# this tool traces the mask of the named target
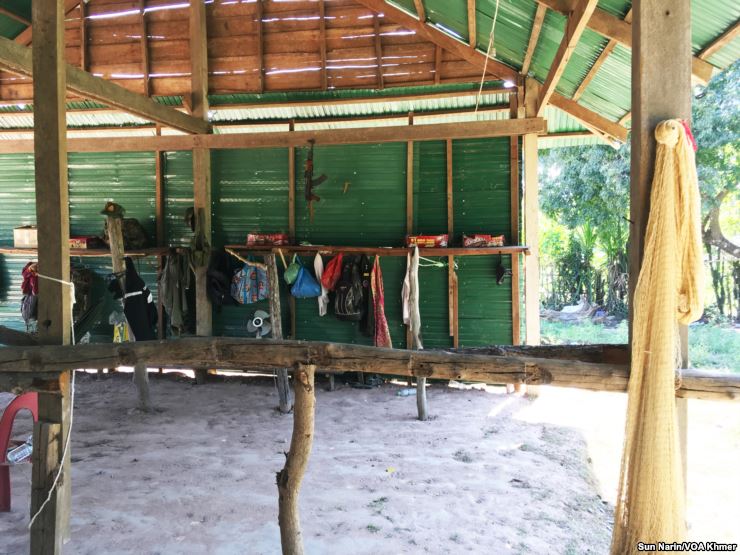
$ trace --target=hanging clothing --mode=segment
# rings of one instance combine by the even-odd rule
[[[135,341],[144,341],[156,339],[157,310],[151,293],[145,283],[138,274],[131,257],[125,257],[125,293],[121,288],[120,280],[114,279],[109,287],[116,298],[123,298],[124,304],[124,313],[131,332]]]
[[[371,275],[371,285],[375,328],[374,333],[374,343],[376,347],[381,347],[392,348],[392,342],[388,325],[384,310],[384,294],[383,279],[380,264],[380,257],[376,255]]]
[[[24,295],[38,295],[38,285],[37,262],[29,262],[23,267],[22,274],[23,279],[21,288]]]
[[[247,262],[233,276],[231,286],[231,295],[239,304],[252,304],[268,298],[269,294],[269,282],[266,265],[262,264]]]
[[[419,252],[418,247],[414,247],[413,255],[407,255],[407,270],[403,286],[402,293],[403,313],[404,323],[408,326],[411,333],[412,341],[412,348],[420,350],[423,349],[421,338],[421,325],[419,307],[419,283],[418,279],[419,257]]]
[[[164,268],[158,282],[158,291],[169,320],[169,325],[173,335],[180,336],[185,330],[185,316],[189,311],[187,296],[187,290],[191,285],[191,270],[189,264],[189,254],[180,254],[173,251],[167,256]]]
[[[328,290],[323,283],[322,276],[324,272],[324,268],[322,256],[318,253],[317,253],[314,259],[314,268],[317,281],[321,284],[321,295],[317,298],[320,316],[326,316],[329,301],[328,296]]]

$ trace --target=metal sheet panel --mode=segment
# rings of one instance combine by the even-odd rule
[[[165,235],[169,246],[188,246],[192,237],[192,232],[186,223],[184,218],[187,208],[193,206],[193,171],[192,152],[186,151],[167,152],[164,157],[165,207]]]
[[[442,234],[447,232],[446,185],[446,141],[424,141],[414,143],[414,183],[413,232],[417,234]]]

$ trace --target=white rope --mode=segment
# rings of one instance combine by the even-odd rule
[[[486,74],[488,61],[491,55],[491,51],[494,43],[495,28],[499,7],[499,0],[496,0],[496,5],[490,33],[488,47],[486,53],[486,57],[482,74],[481,81],[476,101],[475,109],[474,113],[477,113],[481,97]],[[495,48],[493,51],[493,55],[495,58]]]
[[[47,497],[37,511],[30,520],[28,527],[30,529],[33,525],[35,521],[50,501],[61,477],[64,467],[64,461],[66,460],[71,440],[71,436],[73,421],[75,390],[75,371],[71,370],[70,397],[70,404],[69,409],[70,413],[69,424],[58,469],[53,482],[49,490]],[[73,310],[75,302],[75,287],[73,283],[41,274],[37,273],[39,278],[58,283],[70,287],[71,300],[70,306],[71,342],[73,346],[76,343],[74,329],[74,321]],[[39,446],[34,446],[35,450]]]

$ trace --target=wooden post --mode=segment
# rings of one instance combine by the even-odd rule
[[[328,90],[327,60],[326,24],[325,11],[325,0],[319,0],[319,40],[321,60],[321,74],[322,90]]]
[[[269,295],[272,329],[272,338],[276,340],[283,340],[281,313],[280,290],[279,278],[275,254],[270,253],[265,256],[265,261],[268,267]],[[290,392],[290,384],[287,368],[282,368],[277,371],[277,384],[279,399],[279,409],[281,413],[289,413],[292,409],[292,404]]]
[[[511,136],[510,142],[510,244],[518,245],[519,239],[519,136]],[[512,316],[512,345],[520,345],[520,295],[519,254],[511,254],[511,266],[512,278],[511,282]],[[518,96],[512,93],[510,101],[510,118],[518,118]]]
[[[284,468],[277,475],[277,483],[279,495],[279,523],[281,536],[282,554],[287,555],[303,555],[303,545],[298,504],[300,487],[307,466],[313,443],[315,408],[315,366],[298,364],[295,369],[294,376],[295,398],[294,424],[290,447]]]
[[[143,94],[146,96],[151,96],[150,69],[150,60],[148,44],[148,33],[146,17],[146,0],[139,0],[140,20],[140,31],[141,61],[143,80]],[[85,3],[84,0],[81,5]]]
[[[650,207],[650,195],[654,166],[656,144],[654,130],[658,123],[666,119],[678,118],[691,121],[691,76],[692,72],[691,25],[690,3],[665,0],[656,0],[651,2],[637,2],[633,8],[632,39],[632,118],[631,153],[629,272],[629,326],[631,339],[634,308],[632,302],[644,254],[644,241]],[[679,403],[679,431],[685,475],[687,452],[686,407]],[[683,364],[688,366],[688,329],[680,329]],[[660,79],[655,78],[656,67],[660,72]]]
[[[192,115],[207,121],[209,108],[208,93],[208,72],[206,18],[206,4],[201,0],[190,0],[190,47]],[[205,148],[195,148],[193,152],[193,171],[194,205],[196,218],[210,244],[211,238],[211,214],[212,210],[211,189],[211,152]],[[206,277],[208,264],[195,268],[196,308],[196,336],[212,336],[212,307],[206,291]],[[207,368],[195,369],[196,383],[201,384],[205,382],[207,374]]]
[[[522,140],[524,179],[524,238],[530,252],[525,258],[525,321],[526,345],[538,345],[540,340],[539,281],[539,245],[538,214],[539,210],[538,179],[538,150],[536,134],[524,134]],[[527,79],[525,87],[525,107],[526,117],[533,116],[537,109],[538,85],[533,79]]]
[[[66,82],[63,3],[56,0],[35,0],[32,5],[32,20],[34,32],[33,65],[36,215],[39,239],[38,266],[40,274],[66,282],[70,281],[68,186],[67,177],[66,115],[65,110]],[[36,515],[46,498],[60,463],[63,469],[59,483],[51,495],[51,499],[31,527],[31,554],[60,553],[63,542],[69,538],[69,524],[71,496],[70,448],[65,459],[61,461],[64,440],[68,436],[70,421],[70,372],[63,372],[59,378],[59,393],[39,393],[38,422],[35,432],[38,441],[34,450],[33,463],[31,514]],[[38,331],[40,343],[69,345],[71,337],[71,291],[68,286],[46,279],[39,279]]]
[[[164,165],[164,153],[159,150],[155,152],[155,211],[156,233],[156,243],[157,247],[164,247],[166,243],[165,216],[164,214],[165,198]],[[157,304],[158,318],[158,339],[162,340],[166,338],[165,327],[165,317],[162,295],[158,290],[158,300]],[[158,275],[161,275],[164,264],[164,256],[158,256]],[[161,128],[158,124],[156,131],[157,135],[161,135]],[[162,373],[163,369],[161,367],[158,372]]]

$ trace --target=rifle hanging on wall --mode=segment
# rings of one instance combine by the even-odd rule
[[[309,151],[306,162],[304,174],[305,186],[305,198],[308,204],[309,209],[310,221],[313,222],[313,202],[316,201],[317,203],[321,198],[314,194],[313,189],[318,186],[326,180],[327,176],[323,174],[317,178],[313,180],[313,151],[315,142],[312,138],[309,142]]]

